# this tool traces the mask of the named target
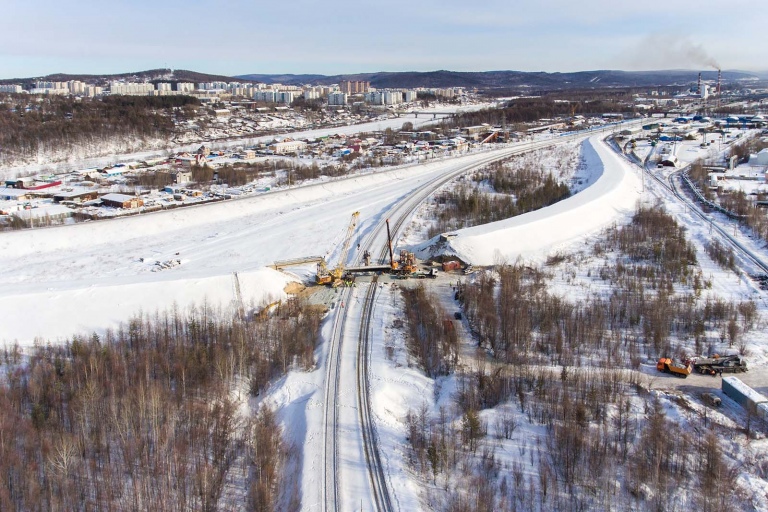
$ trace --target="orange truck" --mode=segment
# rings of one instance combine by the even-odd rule
[[[669,358],[660,358],[657,363],[657,370],[665,373],[669,373],[678,377],[685,378],[692,373],[692,365],[688,362],[684,363],[676,362]]]

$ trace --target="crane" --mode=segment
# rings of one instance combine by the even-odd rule
[[[390,259],[390,268],[393,273],[404,274],[411,274],[416,271],[417,267],[414,253],[401,249],[399,261],[395,261],[393,257],[393,245],[389,223],[389,219],[386,219],[389,255]]]
[[[341,281],[350,247],[350,245],[360,212],[356,211],[352,215],[343,243],[341,252],[338,263],[333,270],[328,271],[325,261],[318,262],[318,270],[316,280],[317,284],[330,284],[336,287]]]

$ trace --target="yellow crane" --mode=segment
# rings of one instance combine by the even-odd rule
[[[398,274],[413,274],[417,269],[415,254],[405,250],[401,250],[400,255],[400,260],[396,262],[393,258],[393,244],[390,229],[389,219],[386,219],[387,232],[390,261],[390,267],[392,272]]]
[[[352,237],[355,229],[360,212],[357,211],[353,213],[346,233],[338,263],[333,270],[328,270],[324,260],[318,262],[317,276],[316,279],[317,284],[337,286],[341,281],[344,271]]]

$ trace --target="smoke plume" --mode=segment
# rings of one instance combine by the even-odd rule
[[[631,68],[639,69],[659,69],[703,67],[710,67],[716,69],[720,69],[719,63],[704,48],[702,44],[692,42],[689,37],[675,34],[662,34],[656,33],[644,37],[637,46],[629,50],[625,55]]]

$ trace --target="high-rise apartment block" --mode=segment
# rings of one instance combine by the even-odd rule
[[[328,106],[341,106],[347,104],[347,94],[342,92],[336,92],[328,94]]]
[[[339,88],[343,93],[350,94],[359,94],[368,92],[370,87],[370,82],[365,81],[343,80],[339,84]]]

